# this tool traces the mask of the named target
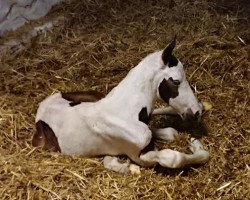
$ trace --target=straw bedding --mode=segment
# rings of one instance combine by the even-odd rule
[[[0,99],[0,199],[165,199],[250,199],[250,168],[250,133],[249,112],[250,72],[249,49],[250,45],[249,6],[247,1],[211,1],[205,0],[189,1],[185,0],[165,1],[148,1],[130,0],[126,1],[98,0],[78,1],[65,2],[54,8],[46,18],[28,25],[39,24],[43,20],[63,14],[66,19],[63,24],[46,33],[34,38],[25,51],[16,55],[6,55],[1,58]],[[110,89],[117,85],[130,69],[134,66],[147,54],[165,46],[176,33],[179,43],[174,54],[184,63],[189,81],[193,85],[200,100],[211,102],[214,108],[204,114],[203,121],[207,134],[201,128],[200,135],[204,134],[201,140],[212,156],[210,161],[204,165],[175,170],[165,169],[158,166],[152,169],[141,169],[141,175],[124,175],[105,170],[99,158],[72,157],[48,152],[31,146],[31,139],[34,132],[34,118],[39,102],[52,93],[58,91],[70,91],[94,89],[107,94]],[[175,148],[188,152],[185,146],[190,136],[184,126],[180,141],[168,143],[159,143],[160,146]],[[168,122],[166,115],[153,118],[153,125],[164,128]],[[19,37],[26,30],[22,27],[19,32],[11,33],[0,39],[0,43],[11,37]]]

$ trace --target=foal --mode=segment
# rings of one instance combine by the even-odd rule
[[[153,134],[157,137],[164,140],[174,140],[178,134],[173,128],[157,129],[152,133],[148,125],[155,101],[157,97],[167,102],[170,106],[169,112],[174,112],[178,114],[183,118],[199,119],[202,111],[202,107],[193,93],[186,79],[182,63],[172,54],[175,44],[175,40],[163,50],[153,53],[144,58],[137,66],[133,68],[123,80],[104,98],[98,92],[68,93],[57,93],[50,96],[41,103],[38,109],[36,117],[36,125],[37,131],[32,140],[34,146],[42,146],[46,149],[57,151],[70,155],[82,155],[88,157],[104,155],[104,165],[106,168],[124,173],[129,171],[129,164],[119,162],[116,156],[121,155],[126,155],[134,162],[142,166],[153,166],[158,163],[162,166],[172,168],[178,168],[186,165],[204,163],[210,158],[208,152],[204,150],[202,144],[197,140],[191,140],[190,147],[193,153],[187,154],[169,149],[151,151],[144,153],[142,151],[150,142]]]

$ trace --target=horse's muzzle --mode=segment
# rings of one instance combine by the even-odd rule
[[[200,122],[201,120],[201,113],[198,111],[194,113],[193,113],[191,109],[189,108],[186,113],[183,114],[183,119],[186,121],[195,121]]]

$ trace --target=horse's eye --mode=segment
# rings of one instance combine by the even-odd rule
[[[178,86],[179,84],[180,86],[180,81],[178,80],[173,80],[174,85]]]
[[[173,80],[173,78],[171,76],[169,79],[173,84],[177,86],[180,85],[180,81],[178,80]]]

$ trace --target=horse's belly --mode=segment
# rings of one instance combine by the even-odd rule
[[[123,154],[122,149],[116,148],[117,144],[115,140],[107,140],[102,136],[104,135],[99,135],[96,133],[92,133],[85,129],[80,133],[75,133],[67,134],[67,136],[58,135],[58,139],[59,145],[63,154],[72,155],[80,155],[88,157],[91,157],[105,155],[118,155]]]

